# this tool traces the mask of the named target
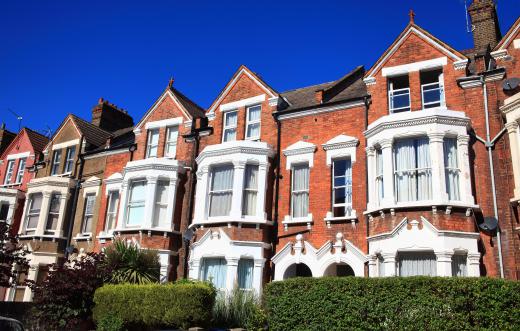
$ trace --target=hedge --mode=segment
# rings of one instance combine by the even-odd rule
[[[267,284],[264,293],[270,330],[442,330],[520,330],[520,282],[486,278],[449,278],[427,277],[389,278],[362,278],[350,277],[342,278],[327,277],[323,278],[296,278]]]
[[[179,327],[186,328],[192,326],[206,326],[211,319],[212,308],[215,301],[216,291],[210,284],[198,282],[182,282],[179,283],[138,285],[132,284],[106,285],[96,290],[94,297],[95,306],[93,310],[93,317],[96,322],[105,321],[109,316],[121,319],[128,328]]]

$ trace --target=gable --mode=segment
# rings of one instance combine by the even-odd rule
[[[495,50],[499,50],[508,49],[511,44],[513,44],[515,48],[520,48],[520,41],[515,42],[515,40],[520,39],[520,16],[514,23],[495,48]]]
[[[34,155],[34,151],[27,135],[25,129],[20,131],[10,144],[9,144],[1,155],[1,159],[5,159],[8,155],[12,154],[16,154],[25,152],[29,152]]]
[[[67,120],[64,124],[54,136],[53,135],[52,142],[54,144],[56,144],[76,139],[79,139],[81,136],[78,130],[74,124],[72,120]]]

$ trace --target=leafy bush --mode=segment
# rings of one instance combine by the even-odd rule
[[[270,330],[347,330],[352,329],[375,330],[472,330],[476,329],[499,330],[516,330],[520,324],[520,282],[486,278],[447,278],[425,277],[393,278],[327,278],[297,278],[268,284],[264,292]]]
[[[19,272],[27,269],[29,266],[28,260],[26,258],[27,251],[23,249],[22,245],[19,242],[18,236],[16,235],[12,225],[8,223],[4,220],[0,220],[0,287],[6,287],[6,288],[14,286]],[[15,270],[13,270],[13,266],[17,266]]]
[[[56,330],[73,329],[84,323],[88,323],[91,317],[91,310],[94,304],[93,299],[94,291],[103,284],[104,270],[101,266],[102,255],[94,253],[90,253],[85,256],[81,257],[76,260],[62,265],[54,264],[50,266],[48,276],[40,283],[26,281],[34,293],[34,308],[31,314],[33,324],[44,326],[44,330]]]
[[[244,328],[248,330],[263,330],[266,323],[266,317],[260,305],[260,301],[254,292],[240,290],[238,287],[235,287],[232,292],[227,295],[221,293],[217,296],[213,312],[212,326],[216,327],[233,328]]]
[[[216,291],[210,284],[199,282],[181,282],[183,283],[153,284],[138,285],[134,284],[106,285],[96,291],[94,297],[95,306],[93,310],[93,319],[99,323],[108,316],[120,318],[129,329],[144,329],[152,327],[178,327],[187,328],[191,326],[205,326],[209,323],[215,299]]]
[[[98,322],[96,331],[123,331],[124,329],[124,323],[123,321],[120,317],[108,315],[106,316],[105,316]]]
[[[115,240],[113,244],[107,247],[104,252],[105,256],[104,264],[106,269],[110,271],[107,274],[106,282],[114,284],[127,283],[142,284],[158,282],[160,277],[160,267],[159,258],[157,252],[152,250],[143,250],[133,243],[121,240]]]

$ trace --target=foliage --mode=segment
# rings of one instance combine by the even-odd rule
[[[12,226],[4,220],[0,220],[0,287],[9,287],[13,286],[17,279],[16,271],[13,273],[13,266],[16,266],[16,270],[26,270],[28,267],[28,261],[25,257],[27,253],[20,244],[18,238],[14,233]]]
[[[104,262],[105,268],[109,271],[105,280],[107,283],[118,284],[122,283],[143,284],[158,282],[160,275],[160,265],[157,252],[152,250],[141,250],[136,244],[122,240],[116,240],[104,250],[105,258]]]
[[[339,278],[325,277],[327,278],[297,278],[268,284],[264,291],[270,330],[347,330],[352,329],[375,330],[472,330],[476,329],[499,330],[517,329],[520,324],[520,282],[486,278],[448,278],[426,277],[390,278],[357,278],[353,277]]]
[[[55,264],[50,266],[48,275],[41,283],[37,283],[30,281],[26,281],[34,293],[34,302],[35,308],[32,314],[35,324],[44,325],[46,330],[54,330],[73,329],[83,322],[90,320],[91,312],[93,305],[93,297],[95,290],[103,284],[105,270],[101,267],[103,256],[96,253],[90,253],[84,256],[78,257],[75,261],[66,263],[61,265]]]
[[[223,293],[218,293],[213,310],[213,314],[212,325],[216,327],[233,328],[244,328],[248,330],[263,330],[266,323],[266,317],[260,305],[260,301],[257,295],[251,291],[245,291],[235,287],[232,292],[227,295]]]
[[[129,329],[140,329],[166,327],[172,328],[177,327],[187,328],[191,326],[206,326],[210,320],[212,308],[215,300],[216,291],[210,284],[199,282],[184,282],[180,283],[156,284],[146,284],[142,285],[132,284],[106,285],[98,289],[94,296],[95,306],[93,310],[93,319],[99,323],[107,316],[119,317]]]
[[[97,324],[97,329],[95,330],[102,331],[121,331],[125,330],[124,326],[124,322],[121,318],[117,316],[107,315],[102,318]]]

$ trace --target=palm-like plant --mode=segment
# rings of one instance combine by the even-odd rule
[[[120,240],[115,240],[112,245],[108,246],[105,250],[105,258],[104,263],[107,270],[107,278],[105,282],[116,284],[125,283],[141,284],[158,282],[160,277],[160,265],[157,252],[152,250],[143,250],[133,243]]]

